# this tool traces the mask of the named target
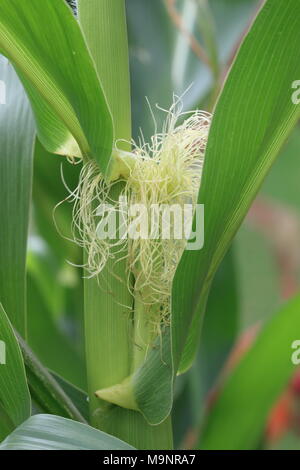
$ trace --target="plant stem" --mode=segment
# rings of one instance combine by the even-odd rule
[[[126,441],[138,448],[145,449],[168,449],[172,447],[172,434],[170,418],[157,427],[148,425],[142,415],[138,412],[107,404],[94,395],[95,391],[120,383],[130,374],[131,369],[133,342],[131,329],[132,325],[131,319],[133,304],[133,299],[127,288],[126,260],[116,263],[113,259],[106,267],[99,281],[92,279],[85,279],[84,285],[85,293],[85,309],[86,351],[91,419],[93,425]],[[95,63],[113,117],[115,136],[115,140],[124,139],[129,143],[131,138],[131,121],[130,88],[127,34],[126,24],[125,5],[124,0],[78,0],[79,20]],[[121,183],[114,187],[114,197],[117,198],[121,188]],[[126,148],[130,144],[121,144]],[[115,276],[111,273],[113,268]],[[105,285],[101,279],[105,279]]]
[[[48,408],[47,411],[52,414],[58,414],[86,424],[86,421],[74,404],[48,370],[48,369],[44,367],[20,335],[15,331],[22,353],[26,370],[29,385],[32,397],[41,400],[41,403]]]

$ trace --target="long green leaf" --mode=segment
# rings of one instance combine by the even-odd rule
[[[40,138],[49,151],[62,154],[90,156],[97,160],[104,173],[111,153],[113,131],[110,113],[96,71],[79,26],[67,4],[61,0],[32,0],[28,2],[20,2],[16,0],[0,0],[0,49],[14,64],[30,98],[35,115]]]
[[[262,437],[267,416],[273,405],[296,368],[292,361],[292,343],[299,337],[300,325],[300,295],[284,306],[281,310],[265,327],[258,337],[251,349],[247,352],[226,382],[220,395],[210,411],[200,442],[201,449],[256,449]]]
[[[217,268],[262,182],[285,140],[300,117],[300,108],[291,101],[291,83],[300,73],[300,3],[296,0],[288,0],[284,3],[276,0],[266,2],[241,47],[218,102],[214,114],[207,146],[202,184],[200,189],[199,202],[205,204],[205,247],[200,251],[186,251],[182,259],[174,281],[173,292],[173,349],[176,369],[186,341],[186,347],[181,362],[181,370],[185,370],[190,366],[197,348],[200,324],[211,282]],[[192,319],[192,325],[187,342],[185,336]]]
[[[0,105],[0,218],[2,222],[0,228],[0,300],[15,328],[25,337],[26,330],[25,269],[29,208],[31,195],[33,150],[35,135],[34,123],[28,102],[18,79],[11,65],[6,58],[0,56],[0,80],[4,83],[5,103]]]
[[[0,303],[0,396],[0,440],[2,439],[30,416],[31,410],[31,404],[29,392],[26,380],[25,370],[21,353],[11,325],[2,305]]]
[[[133,447],[120,440],[86,425],[68,419],[50,415],[37,415],[32,417],[12,433],[0,446],[0,450],[133,450]]]

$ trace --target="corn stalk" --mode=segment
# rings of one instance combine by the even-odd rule
[[[88,381],[90,404],[91,421],[94,426],[107,432],[113,434],[138,448],[149,449],[169,448],[173,445],[170,418],[159,426],[150,426],[139,412],[108,404],[95,396],[95,391],[121,383],[131,372],[133,357],[132,322],[131,317],[134,300],[127,287],[126,261],[120,261],[112,276],[112,261],[106,265],[100,279],[86,279],[84,283],[85,297],[85,329]],[[94,60],[112,114],[114,129],[114,140],[123,139],[130,143],[131,137],[131,119],[130,86],[127,33],[125,11],[125,2],[121,0],[79,0],[79,20]],[[112,189],[116,200],[123,183]],[[100,280],[105,278],[105,285],[99,285]]]

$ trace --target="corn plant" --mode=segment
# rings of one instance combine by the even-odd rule
[[[0,0],[0,80],[5,86],[5,103],[0,105],[1,230],[0,259],[0,339],[5,348],[6,362],[0,365],[0,449],[173,449],[177,414],[174,405],[180,386],[199,363],[199,347],[205,311],[209,320],[211,296],[219,297],[218,318],[225,331],[232,319],[233,305],[226,306],[232,263],[228,249],[274,161],[300,117],[299,106],[293,97],[300,77],[300,3],[296,0],[266,0],[256,11],[226,71],[218,56],[217,30],[210,2],[191,0],[183,2],[186,13],[198,14],[201,42],[197,42],[177,15],[178,3],[170,1],[78,0],[70,3],[64,0]],[[263,327],[256,340],[223,386],[213,409],[201,420],[201,393],[196,393],[197,435],[192,445],[198,448],[257,448],[261,441],[268,413],[296,368],[288,356],[300,321],[298,313],[300,299],[296,297]],[[146,17],[168,18],[166,29],[178,28],[176,39],[184,42],[198,67],[201,60],[210,72],[209,85],[199,88],[189,75],[181,85],[160,83],[166,62],[157,70],[148,64],[148,72],[142,76],[149,89],[149,110],[136,84],[138,70],[134,62],[135,54],[147,64],[147,50],[132,45],[134,8]],[[156,223],[157,237],[142,236],[145,218],[139,222],[139,236],[131,239],[120,235],[134,220],[127,206],[143,205],[147,218],[154,207],[175,206],[181,209],[190,204],[189,231],[198,227],[197,206],[205,205],[204,245],[188,251],[186,236],[163,238],[163,221]],[[58,310],[78,312],[58,329]],[[115,235],[105,238],[98,235],[113,220]],[[168,107],[154,105],[168,93]],[[200,348],[201,361],[210,361]],[[85,355],[80,339],[84,329]],[[252,11],[255,2],[243,2]],[[227,404],[234,398],[234,412]],[[39,250],[41,239],[48,249]],[[29,225],[31,200],[34,205]],[[225,277],[218,281],[223,266]],[[265,378],[265,370],[274,370]],[[205,327],[202,342],[207,339]]]

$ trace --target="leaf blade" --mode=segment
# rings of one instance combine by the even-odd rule
[[[104,173],[111,153],[113,133],[111,117],[95,68],[78,24],[66,3],[59,0],[41,2],[34,0],[28,6],[15,0],[9,1],[3,0],[0,4],[0,49],[15,65],[29,95],[39,124],[38,129],[42,128],[45,132],[40,132],[44,144],[49,140],[49,151],[65,152],[68,145],[74,150],[74,141],[71,136],[75,138],[83,156],[95,158]],[[55,131],[62,139],[60,147],[55,139]],[[45,125],[47,118],[51,124],[48,130]],[[57,149],[53,148],[55,142]]]
[[[204,312],[210,285],[216,270],[263,180],[282,145],[296,123],[300,115],[300,109],[292,103],[290,89],[293,76],[300,73],[298,57],[300,34],[299,22],[300,6],[297,1],[290,0],[283,6],[277,1],[273,2],[267,1],[258,16],[242,45],[227,80],[215,110],[208,141],[202,182],[198,202],[205,204],[206,213],[205,222],[205,246],[200,252],[186,251],[175,276],[173,288],[174,321],[173,340],[175,362],[180,360],[185,341],[182,331],[186,331],[192,318],[200,317]],[[183,371],[190,367],[197,346],[196,341],[191,347],[192,337],[186,343],[190,350],[186,350],[179,369]],[[192,312],[191,317],[185,312]]]
[[[11,65],[4,57],[0,56],[0,78],[5,84],[6,104],[0,105],[0,193],[1,197],[0,208],[0,214],[1,220],[6,222],[1,224],[0,231],[0,300],[14,326],[22,335],[26,335],[25,265],[26,259],[26,249],[32,181],[33,152],[35,131],[33,119],[28,102],[17,77]]]
[[[0,446],[0,450],[135,450],[130,445],[120,440],[84,424],[73,421],[62,417],[49,415],[37,415],[32,417],[12,433]]]

